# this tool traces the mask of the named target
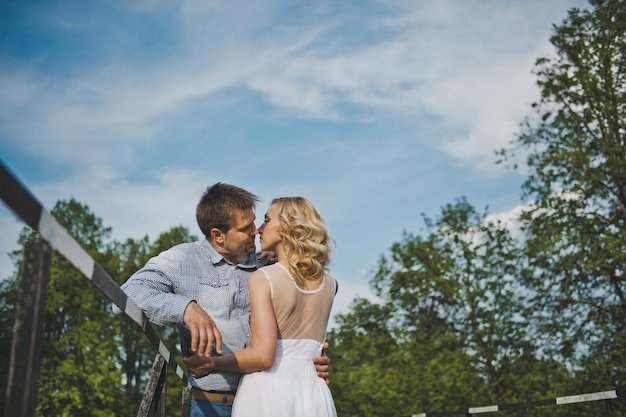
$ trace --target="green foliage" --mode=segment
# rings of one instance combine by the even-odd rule
[[[15,305],[17,297],[17,280],[14,278],[9,278],[0,282],[0,410],[4,410],[6,402],[6,395],[9,367],[9,360],[11,356],[13,330],[15,318]]]
[[[489,401],[501,402],[519,390],[510,388],[506,378],[508,368],[516,360],[534,351],[532,340],[526,333],[526,326],[521,315],[524,298],[515,281],[515,273],[523,268],[520,248],[503,225],[486,221],[486,213],[481,215],[463,198],[454,204],[445,206],[439,219],[435,222],[425,218],[429,233],[427,237],[406,235],[403,242],[392,245],[390,260],[382,262],[373,282],[377,295],[395,306],[399,328],[410,337],[430,341],[440,335],[454,335],[463,341],[463,349],[470,357],[475,368],[490,387]]]
[[[624,274],[626,265],[626,65],[626,2],[618,0],[596,0],[590,2],[594,8],[590,10],[572,9],[561,25],[555,27],[551,41],[557,52],[556,57],[538,59],[536,72],[542,99],[534,105],[538,116],[535,123],[527,122],[515,146],[528,155],[529,178],[524,185],[525,196],[533,202],[521,218],[527,238],[527,255],[532,272],[523,276],[525,285],[534,292],[531,305],[533,319],[539,322],[544,345],[560,360],[575,369],[584,370],[586,390],[600,390],[623,385],[626,377],[626,278]],[[513,157],[515,150],[502,151],[504,157]]]
[[[532,325],[524,319],[525,292],[516,278],[526,267],[523,248],[500,221],[489,221],[486,211],[481,215],[462,197],[456,203],[443,206],[441,215],[434,221],[425,217],[426,236],[405,234],[403,241],[392,245],[389,255],[381,257],[371,285],[381,303],[358,299],[351,307],[351,313],[338,316],[338,327],[330,333],[333,349],[333,391],[340,415],[364,415],[375,412],[379,415],[400,416],[426,411],[454,410],[484,404],[520,402],[552,396],[559,384],[570,375],[563,366],[541,356],[540,347],[535,342]]]
[[[356,299],[351,306],[352,313],[337,316],[338,326],[329,333],[332,362],[331,388],[339,415],[346,416],[378,415],[385,416],[402,416],[411,415],[418,411],[438,410],[468,406],[472,399],[479,399],[483,384],[469,365],[468,358],[460,351],[458,341],[453,337],[440,336],[432,343],[426,343],[422,340],[403,338],[402,342],[392,335],[388,324],[392,321],[393,313],[388,304],[375,304],[363,299]]]
[[[35,416],[136,416],[156,352],[135,324],[112,314],[110,301],[60,255],[52,253],[49,284],[45,318],[43,346]],[[151,244],[147,237],[137,241],[130,239],[123,243],[108,240],[111,229],[103,226],[102,220],[90,212],[88,207],[72,199],[58,202],[51,212],[88,253],[99,264],[119,283],[123,282],[152,256],[172,245],[195,239],[184,227],[175,227],[162,234]],[[2,410],[4,406],[18,281],[17,276],[0,282],[0,343],[0,370],[2,378]],[[178,377],[170,371],[168,391],[167,415],[180,415],[182,384]],[[172,328],[162,328],[161,337],[175,356],[178,339]],[[19,243],[40,239],[39,235],[25,228],[19,236]],[[12,255],[19,267],[21,250]]]
[[[121,376],[117,366],[115,336],[119,331],[119,326],[111,314],[108,300],[62,257],[53,252],[50,267],[50,279],[44,326],[43,352],[36,414],[44,416],[114,416]],[[51,213],[98,263],[106,257],[107,247],[103,244],[111,229],[103,227],[102,221],[90,212],[88,208],[73,200],[57,202]]]
[[[117,416],[134,416],[144,394],[147,378],[150,374],[156,352],[132,321],[116,318],[120,326],[120,332],[116,336],[119,352],[119,360],[122,368],[124,384],[123,403]],[[139,269],[152,257],[175,244],[194,241],[196,237],[190,234],[186,228],[178,226],[159,235],[154,242],[150,243],[147,235],[140,240],[128,239],[122,243],[117,242],[113,244],[115,256],[111,258],[107,269],[119,285],[126,281],[133,273]],[[169,371],[166,406],[167,410],[166,415],[179,415],[180,411],[183,386],[178,376]],[[175,349],[179,342],[177,333],[173,327],[156,327],[155,329],[175,357],[181,351]]]
[[[410,396],[397,389],[402,381],[402,369],[397,366],[399,348],[386,325],[390,318],[391,311],[387,308],[370,304],[367,300],[357,299],[352,304],[353,314],[339,315],[340,330],[331,332],[328,339],[333,349],[331,356],[333,360],[331,385],[338,413],[343,416],[379,415],[383,416],[390,415],[410,400]]]

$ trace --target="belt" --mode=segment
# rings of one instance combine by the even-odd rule
[[[198,388],[192,388],[191,393],[192,399],[198,401],[222,402],[227,403],[233,403],[235,396],[235,392],[206,391],[202,390]]]

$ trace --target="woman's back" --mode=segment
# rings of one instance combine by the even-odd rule
[[[336,290],[336,281],[330,275],[324,275],[323,279],[312,283],[312,289],[304,289],[299,287],[289,273],[286,267],[278,263],[261,269],[269,280],[272,292],[272,302],[278,326],[278,339],[311,339],[321,343],[324,341],[331,309]]]

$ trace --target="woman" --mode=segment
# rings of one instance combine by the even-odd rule
[[[251,273],[248,282],[250,296],[252,341],[250,347],[229,355],[214,357],[192,357],[184,359],[195,377],[199,377],[215,370],[247,373],[240,383],[233,406],[233,416],[312,417],[337,416],[331,393],[325,381],[317,376],[312,360],[321,353],[333,300],[338,287],[336,280],[325,273],[331,255],[329,234],[318,212],[309,200],[301,197],[288,197],[273,200],[259,229],[262,250],[275,252],[279,262]]]

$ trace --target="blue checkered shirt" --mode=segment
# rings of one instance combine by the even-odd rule
[[[156,324],[177,324],[181,339],[181,348],[184,355],[188,352],[190,343],[190,334],[183,322],[183,316],[186,306],[194,299],[215,322],[223,337],[223,354],[241,350],[250,344],[251,333],[249,321],[250,315],[250,304],[247,283],[248,275],[257,268],[257,254],[252,254],[247,262],[237,265],[231,264],[216,251],[206,240],[196,242],[179,244],[150,259],[145,266],[135,273],[121,286],[124,291],[135,304],[144,311],[149,320]],[[235,391],[239,383],[241,374],[225,372],[214,372],[206,376],[196,379],[189,375],[191,385],[206,390]]]

